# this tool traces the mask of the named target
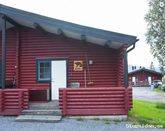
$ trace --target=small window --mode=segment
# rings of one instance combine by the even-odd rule
[[[37,63],[37,69],[38,67],[37,72],[37,81],[41,82],[44,81],[42,82],[46,81],[50,81],[50,73],[51,69],[50,65],[51,67],[50,62],[49,60],[38,60]]]

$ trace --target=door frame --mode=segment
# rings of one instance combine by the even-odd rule
[[[50,59],[50,62],[54,61],[58,61],[65,60],[66,62],[66,89],[68,86],[68,59],[66,58],[56,58],[54,59]],[[50,63],[50,69],[51,69],[50,73],[50,77],[49,88],[49,100],[52,101],[52,84],[51,83],[52,79],[51,75],[52,77],[52,68]]]

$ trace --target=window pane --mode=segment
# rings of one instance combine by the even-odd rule
[[[40,66],[41,68],[44,67],[44,63],[42,62],[40,62]]]
[[[50,72],[50,68],[45,68],[44,73],[49,73]]]
[[[44,74],[42,73],[40,73],[40,79],[44,79]]]
[[[44,73],[44,68],[42,67],[40,67],[40,73]]]
[[[39,70],[38,74],[39,72],[38,77],[39,75],[39,80],[50,80],[50,69],[51,71],[50,66],[50,61],[39,61]]]
[[[50,75],[46,73],[44,75],[44,79],[49,79],[50,77]]]

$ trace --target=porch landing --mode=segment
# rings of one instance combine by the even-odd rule
[[[30,109],[36,110],[40,109],[38,110],[42,109],[40,110],[45,110],[49,109],[47,110],[54,109],[59,109],[59,104],[58,100],[52,100],[54,101],[44,102],[31,102],[29,106]]]
[[[36,103],[30,103],[29,108],[30,109],[23,110],[21,115],[19,115],[16,119],[16,121],[27,122],[56,122],[60,121],[62,117],[61,116],[61,110],[60,110],[58,105],[58,101],[52,101],[50,102],[38,103],[34,102]]]

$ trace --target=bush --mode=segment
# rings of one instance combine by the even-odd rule
[[[163,76],[162,80],[162,84],[165,84],[165,76]]]
[[[159,85],[156,89],[155,87],[155,91],[163,93],[163,90],[165,93],[165,84],[163,84]]]
[[[158,85],[157,89],[161,90],[162,86],[163,85]]]

